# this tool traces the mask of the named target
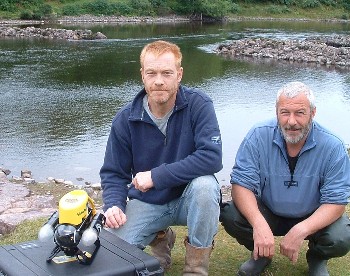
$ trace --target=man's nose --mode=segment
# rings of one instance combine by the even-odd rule
[[[157,74],[156,76],[155,83],[156,85],[160,85],[164,84],[164,82],[163,78],[161,74]]]

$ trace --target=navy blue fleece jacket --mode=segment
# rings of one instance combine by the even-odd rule
[[[107,144],[103,166],[100,171],[101,183],[103,191],[104,211],[115,205],[125,211],[127,197],[154,204],[164,204],[180,196],[188,183],[195,178],[206,175],[212,175],[222,169],[222,151],[221,136],[212,100],[201,91],[188,88],[180,85],[177,95],[174,110],[168,121],[166,132],[166,136],[161,132],[143,108],[143,98],[146,93],[144,89],[137,94],[133,101],[121,109],[113,119],[110,133]],[[140,172],[150,170],[154,188],[144,193],[129,185],[133,176]]]

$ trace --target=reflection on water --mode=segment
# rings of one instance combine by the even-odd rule
[[[134,96],[141,87],[139,68],[139,53],[144,44],[155,39],[165,39],[178,43],[183,52],[184,58],[183,64],[184,72],[183,84],[201,88],[211,96],[215,105],[223,137],[224,157],[224,169],[217,175],[222,184],[228,184],[230,171],[233,164],[236,151],[245,134],[251,126],[259,120],[274,116],[275,92],[286,82],[296,80],[303,81],[312,87],[317,97],[317,120],[340,135],[346,143],[350,143],[350,81],[349,72],[330,68],[284,63],[266,60],[255,61],[249,60],[231,60],[216,55],[212,52],[218,44],[236,38],[258,36],[301,39],[313,35],[349,32],[350,26],[346,24],[291,22],[287,23],[250,21],[219,25],[213,24],[206,25],[189,23],[154,25],[109,25],[87,26],[90,30],[103,32],[110,39],[102,41],[58,41],[34,39],[0,39],[0,112],[2,124],[0,138],[0,165],[13,171],[12,175],[19,175],[21,170],[27,168],[32,170],[34,178],[42,180],[49,176],[64,178],[79,184],[76,178],[84,177],[86,181],[99,182],[98,172],[103,160],[104,150],[111,120],[117,110]],[[67,28],[82,28],[82,26],[70,26]]]

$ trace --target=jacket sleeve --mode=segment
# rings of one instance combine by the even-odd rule
[[[321,194],[320,203],[323,204],[329,203],[330,204],[337,204],[344,205],[348,204],[350,195],[350,162],[349,157],[343,144],[339,144],[333,147],[332,151],[329,156],[323,179],[324,180],[322,184],[320,184],[320,190]]]
[[[193,113],[191,115],[191,121],[194,140],[195,150],[186,157],[178,161],[168,164],[163,164],[151,170],[153,181],[156,189],[162,189],[185,184],[198,177],[206,175],[212,175],[222,169],[222,147],[221,136],[219,127],[213,104],[211,100],[205,100],[195,103],[196,107],[189,105],[189,107]]]
[[[132,166],[131,162],[132,160],[131,150],[128,135],[128,126],[122,121],[126,122],[128,120],[123,120],[121,115],[118,113],[113,121],[106,147],[104,162],[100,170],[101,186],[103,191],[102,196],[104,204],[103,209],[105,211],[112,206],[116,206],[120,208],[125,212],[126,203],[128,191],[128,184],[131,184],[132,176],[131,170]]]

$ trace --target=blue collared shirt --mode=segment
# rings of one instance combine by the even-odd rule
[[[350,194],[350,162],[345,146],[341,139],[314,121],[306,141],[298,156],[298,160],[292,177],[289,168],[285,142],[275,118],[256,125],[249,131],[239,148],[231,175],[231,183],[243,186],[254,192],[273,213],[280,216],[298,218],[306,216],[312,213],[322,204],[334,204],[347,205]]]

